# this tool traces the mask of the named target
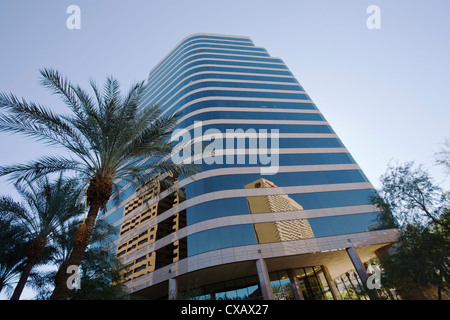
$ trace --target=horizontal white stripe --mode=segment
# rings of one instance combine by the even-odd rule
[[[283,212],[275,212],[252,214],[247,214],[226,216],[199,222],[195,224],[187,226],[164,237],[138,250],[133,254],[127,255],[120,260],[126,264],[139,257],[159,249],[187,236],[197,233],[217,228],[237,225],[286,221],[313,218],[338,216],[352,214],[361,214],[380,211],[372,205],[365,205],[363,206],[356,206],[320,209]],[[125,237],[116,240],[115,245],[119,246],[131,239],[139,234],[133,234],[133,237],[129,237],[125,242]]]
[[[219,112],[224,111],[233,113],[234,112],[242,112],[249,113],[247,112],[264,113],[296,113],[321,114],[319,110],[311,109],[284,109],[280,110],[279,108],[265,108],[237,107],[204,107],[206,108],[199,109],[185,115],[179,119],[178,123],[180,123],[188,118],[201,114],[211,112]]]
[[[250,119],[211,119],[209,120],[205,120],[201,121],[203,127],[204,126],[219,124],[265,124],[269,125],[273,124],[284,125],[329,125],[327,121],[300,120],[284,120]],[[194,129],[195,124],[193,124],[184,128],[187,131]],[[178,134],[174,134],[173,137],[174,140],[180,136],[183,133],[181,132]]]
[[[231,72],[233,71],[217,71],[213,70],[209,71],[203,71],[191,73],[192,70],[205,66],[218,66],[225,67],[222,65],[216,65],[208,64],[206,65],[194,66],[184,71],[171,81],[166,87],[171,85],[178,79],[184,76],[183,81],[187,81],[190,78],[198,75],[205,74],[209,74],[213,75],[218,74],[243,75],[255,76],[274,77],[288,78],[295,79],[294,75],[280,75],[257,73]],[[144,91],[143,96],[147,95],[149,90],[154,89],[146,82],[146,88]],[[263,69],[266,70],[272,70],[274,69],[268,68]],[[287,85],[294,82],[286,82]],[[260,69],[258,68],[251,68],[254,69]],[[284,81],[279,83],[285,83]],[[232,67],[235,68],[237,67]]]
[[[323,252],[339,250],[343,250],[349,246],[349,241],[354,246],[368,246],[375,245],[377,249],[381,245],[385,245],[397,241],[399,234],[398,230],[394,229],[389,229],[385,230],[380,230],[348,234],[308,239],[303,239],[283,242],[249,245],[215,250],[185,258],[129,281],[125,283],[128,289],[132,293],[147,288],[172,278],[176,277],[202,269],[205,269],[219,265],[236,263],[244,261],[257,261],[261,256],[267,259],[286,256],[301,255],[312,253],[318,256]],[[131,253],[137,258],[140,256]]]
[[[232,113],[235,112],[245,112],[266,113],[300,113],[317,114],[321,114],[320,110],[312,109],[289,109],[269,108],[265,108],[259,107],[261,108],[241,107],[204,107],[206,108],[199,109],[185,115],[178,120],[179,123],[193,116],[204,113],[220,111],[224,111]]]
[[[212,39],[207,37],[201,38],[192,39],[182,44],[184,40],[185,41],[192,36],[189,36],[180,41],[175,47],[171,50],[150,70],[149,74],[151,75],[156,69],[161,67],[163,62],[173,54],[174,54],[181,49],[185,48],[186,44],[191,44],[188,46],[191,46],[195,42],[204,40],[215,41],[222,41],[227,42],[227,41],[231,42],[236,41],[234,42],[239,42],[239,40],[237,39],[225,40],[227,39]],[[250,38],[246,37],[241,37],[242,38],[250,41],[251,42],[243,41],[242,42],[242,46],[254,47],[254,45]],[[219,45],[222,43],[217,43],[215,44]],[[236,38],[237,38],[241,36],[236,36]],[[169,58],[173,60],[173,57]],[[261,48],[256,46],[255,46],[257,48]],[[230,45],[232,44],[228,44],[226,45]]]
[[[184,179],[177,184],[177,189],[181,188],[192,182],[197,182],[203,179],[224,175],[251,174],[259,174],[262,167],[232,167],[230,168],[222,168],[209,170],[198,173],[192,176],[191,179]],[[294,173],[299,172],[325,171],[342,170],[361,170],[357,164],[335,164],[331,165],[302,165],[284,166],[280,166],[278,172],[282,173],[285,172],[290,172]],[[174,190],[166,190],[159,194],[158,198],[151,199],[147,202],[147,206],[151,206],[171,193]],[[142,208],[131,211],[126,217],[123,217],[122,223],[130,219],[141,212]]]
[[[161,97],[157,97],[162,93],[157,94],[156,96],[152,97],[154,93],[157,93],[159,88],[165,87],[169,87],[176,83],[178,79],[182,78],[186,74],[188,75],[181,81],[186,81],[190,78],[198,75],[205,74],[222,74],[245,75],[257,76],[274,77],[280,77],[296,79],[291,75],[275,75],[271,74],[251,73],[228,72],[220,71],[204,71],[192,73],[189,72],[193,70],[205,66],[213,66],[211,65],[201,65],[192,67],[184,71],[175,78],[168,84],[166,83],[172,78],[170,77],[166,80],[164,84],[160,85],[157,89],[155,89],[147,83],[143,95],[142,93],[143,100],[139,102],[139,108],[143,104],[149,102],[149,97],[152,100],[159,99],[158,102],[159,102],[165,97],[169,95],[175,96],[180,90],[176,93],[172,93],[176,86],[168,92]],[[280,84],[296,84],[291,82],[287,83],[281,82],[277,82]],[[182,88],[184,89],[192,83],[189,83]],[[264,70],[274,70],[272,69],[268,68]],[[270,83],[278,83],[276,82],[267,82]],[[220,79],[221,82],[225,79]],[[257,67],[252,69],[258,69]],[[229,79],[232,81],[235,79]],[[244,82],[247,80],[241,80]]]
[[[196,39],[188,44],[184,44],[177,53],[168,60],[164,65],[159,68],[158,73],[163,69],[171,68],[170,67],[179,61],[181,57],[195,50],[200,50],[204,49],[213,50],[220,50],[234,52],[238,51],[243,52],[253,53],[253,55],[247,55],[249,56],[260,57],[271,58],[266,49],[261,47],[252,46],[248,44],[244,45],[230,44],[217,43],[199,42]],[[262,50],[249,50],[250,48],[255,49],[264,49]],[[194,46],[200,46],[195,48]],[[228,47],[234,47],[232,48],[226,48]],[[210,53],[209,51],[204,53]]]
[[[297,90],[303,88],[299,85],[291,90],[268,89],[248,88],[241,87],[243,88],[237,87],[217,87],[209,86],[195,89],[191,90],[185,94],[168,107],[166,110],[168,110],[178,103],[178,102],[195,93],[205,91],[211,90],[226,91],[253,92],[266,92],[277,93],[300,94],[306,94],[306,92],[302,90]],[[180,93],[185,91],[192,84],[188,84],[181,88],[175,93],[170,97],[167,100],[171,99]],[[169,93],[167,93],[157,101],[153,104],[162,104],[161,102],[165,97],[169,95]],[[196,83],[209,82],[209,79],[202,79],[195,82]],[[141,102],[138,107],[139,108],[146,102]],[[145,101],[148,101],[149,96]]]
[[[188,42],[177,48],[176,47],[164,58],[149,72],[149,76],[148,81],[152,81],[160,74],[162,70],[169,68],[179,61],[181,55],[185,53],[190,48],[197,45],[203,45],[203,48],[212,49],[217,49],[222,50],[226,48],[218,48],[208,47],[209,45],[224,46],[232,46],[237,48],[235,50],[250,52],[262,52],[268,54],[267,50],[264,48],[255,46],[251,44],[243,42],[241,45],[231,44],[216,43],[200,42],[203,40],[207,40],[214,41],[214,39],[209,39],[205,38],[203,39],[194,39]],[[244,50],[249,48],[262,49],[264,51],[252,50]],[[169,58],[169,56],[173,51],[173,56]],[[225,40],[217,40],[220,41],[227,41]],[[228,50],[233,50],[232,48]]]
[[[286,68],[267,68],[259,66],[255,67],[248,66],[248,67],[265,70],[267,69],[274,70],[282,70],[289,71],[286,65],[282,63],[278,62],[277,63],[273,62],[255,61],[248,60],[228,59],[225,58],[230,55],[222,54],[216,54],[225,57],[223,58],[212,57],[204,58],[198,58],[186,63],[188,64],[200,61],[218,61],[239,62],[252,64],[256,63],[264,65],[274,65],[283,66]],[[171,69],[165,70],[163,74],[159,77],[148,83],[149,86],[156,89],[160,88],[164,84],[160,82],[165,78],[165,76],[172,73],[176,73],[178,68],[183,65],[184,62],[189,58],[195,57],[203,54],[204,53],[200,53],[189,56],[181,61],[175,66],[171,67]],[[231,65],[218,65],[224,67],[228,66],[237,68],[236,67],[240,68],[245,66],[234,65],[230,64]],[[164,81],[166,82],[170,77]]]
[[[349,153],[346,148],[285,148],[279,150],[279,154],[309,154],[332,153]],[[120,202],[119,204],[111,209],[107,212],[100,218],[106,218],[117,210],[122,207],[137,195],[133,194]],[[181,187],[193,181],[190,180],[186,181],[186,179],[180,181],[177,186]],[[127,189],[132,186],[132,183],[128,183],[120,189],[120,192],[123,192]],[[160,200],[161,199],[167,196],[170,190],[166,190],[159,195]],[[235,152],[238,153],[248,154],[249,153],[247,149],[243,150],[235,149]],[[152,201],[149,201],[149,205],[151,205],[157,201],[156,199]],[[231,150],[227,150],[228,153]],[[284,166],[280,166],[281,169]]]
[[[238,57],[261,58],[271,60],[280,60],[279,58],[269,57],[271,56],[266,57],[246,55],[236,54],[215,53],[207,52],[201,52],[192,54],[188,54],[191,52],[202,49],[212,49],[210,48],[195,48],[183,54],[184,58],[180,61],[176,61],[174,65],[169,67],[167,65],[164,69],[164,72],[160,74],[161,75],[147,82],[151,85],[157,85],[162,79],[166,75],[174,72],[188,60],[192,58],[197,56],[207,54],[205,55],[211,54],[209,55],[223,56],[223,59],[215,57],[207,58],[202,59],[211,60],[237,62],[254,63],[272,65],[277,65],[284,66],[287,68],[285,64],[279,61],[275,62],[262,61],[256,60],[250,60],[242,59],[244,60],[234,59],[225,59],[231,56]],[[196,61],[195,58],[193,61],[189,61],[189,63]]]
[[[358,183],[347,183],[339,184],[317,185],[282,187],[267,188],[245,189],[236,189],[216,191],[197,196],[187,200],[157,216],[155,218],[145,222],[132,231],[120,238],[120,243],[124,242],[169,218],[178,212],[185,209],[198,204],[214,200],[229,198],[277,195],[285,195],[305,193],[310,193],[336,191],[358,190],[367,189],[373,189],[373,186],[368,182],[362,182]],[[121,221],[113,225],[115,226],[120,225]],[[151,205],[149,201],[149,206]]]
[[[199,66],[194,66],[187,70],[186,70],[175,79],[177,79],[191,70],[203,67],[222,67],[236,69],[236,66],[226,66],[214,64],[204,64]],[[253,73],[247,72],[242,74],[246,75],[250,75],[273,76],[282,76],[296,79],[292,76],[284,75],[276,75],[265,73]],[[143,93],[143,97],[148,96],[144,100],[140,101],[138,107],[140,108],[143,104],[147,104],[150,100],[154,100],[157,98],[155,97],[148,99],[153,95],[151,94],[147,96],[148,93]],[[270,68],[247,67],[241,67],[240,65],[239,69],[242,70],[244,69],[249,70],[275,70]],[[147,86],[146,91],[151,92],[151,91],[158,92],[159,89],[164,86],[165,87],[169,86],[176,80],[173,80],[171,84],[166,85],[166,84],[161,85],[160,87],[156,89],[151,86]],[[220,74],[223,71],[217,71],[216,73]],[[200,59],[198,61],[205,60],[207,59]],[[169,77],[166,82],[170,80]],[[238,72],[235,73],[239,74]]]
[[[238,92],[264,92],[277,93],[300,94],[306,94],[306,91],[281,90],[265,89],[243,88],[221,87],[205,87],[203,88],[199,88],[192,90],[189,91],[189,92],[182,96],[171,105],[170,106],[166,108],[164,112],[166,112],[172,108],[178,103],[184,99],[196,93],[211,90],[224,91],[231,92],[229,91]],[[182,91],[181,89],[180,92]]]
[[[287,102],[302,103],[306,103],[315,104],[311,100],[307,99],[290,99],[268,98],[242,97],[218,96],[206,96],[208,97],[203,97],[190,101],[172,112],[179,112],[184,109],[196,103],[207,101],[221,100],[228,101],[242,101],[275,102]],[[171,109],[167,109],[161,113],[161,117],[170,110]]]
[[[174,94],[171,90],[154,103],[157,104],[161,104],[161,101],[168,96],[171,96],[167,99],[170,99],[175,96],[181,92],[186,91],[187,88],[196,84],[215,81],[213,82],[232,83],[251,83],[258,84],[279,85],[283,85],[292,87],[292,89],[281,90],[287,93],[306,93],[301,86],[297,83],[290,83],[270,81],[245,80],[237,79],[231,79],[209,78],[205,78],[189,82],[185,85],[176,92]],[[207,88],[222,88],[219,90],[226,90],[233,91],[233,89],[238,89],[246,91],[264,91],[271,92],[272,89],[263,89],[244,87],[233,87],[229,86],[219,87],[214,87],[208,86]],[[195,91],[196,89],[188,91],[191,93]],[[281,89],[275,89],[276,91]]]

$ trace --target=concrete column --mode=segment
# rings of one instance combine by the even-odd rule
[[[296,300],[304,300],[304,297],[300,289],[300,288],[297,277],[296,277],[293,269],[286,270],[289,277],[291,286],[295,299]]]
[[[168,287],[168,299],[170,300],[174,300],[177,298],[178,290],[178,286],[177,279],[175,278],[171,278],[167,281],[169,282]]]
[[[355,268],[358,275],[363,283],[364,284],[367,282],[368,276],[363,264],[361,260],[354,247],[348,247],[350,248],[346,248],[346,250]]]
[[[324,275],[328,284],[330,288],[330,290],[335,301],[336,300],[341,300],[341,296],[337,287],[336,284],[332,278],[330,274],[327,266],[322,265],[321,267],[324,273]]]
[[[265,261],[262,257],[261,254],[259,258],[256,262],[256,265],[257,269],[260,288],[262,292],[262,295],[264,300],[274,300],[273,291],[271,285],[269,276],[267,268]]]
[[[377,300],[378,298],[377,293],[373,290],[368,289],[367,287],[367,283],[368,275],[363,263],[362,262],[354,247],[348,247],[350,248],[346,248],[346,250],[349,256],[364,287],[371,300]]]

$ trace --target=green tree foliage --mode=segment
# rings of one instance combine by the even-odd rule
[[[120,195],[118,181],[132,182],[136,187],[160,173],[161,180],[170,174],[176,176],[187,176],[195,172],[195,165],[174,164],[169,156],[175,143],[169,140],[177,122],[178,114],[163,116],[160,106],[148,105],[139,106],[139,101],[145,87],[144,82],[136,83],[123,97],[120,91],[118,80],[108,77],[102,90],[91,80],[92,95],[79,86],[73,85],[58,72],[51,69],[41,70],[42,85],[61,97],[70,112],[65,114],[57,114],[43,106],[17,98],[12,94],[0,94],[0,110],[4,112],[0,117],[0,131],[22,134],[62,148],[70,154],[68,156],[48,155],[26,164],[17,164],[0,168],[0,175],[7,175],[12,179],[20,181],[58,172],[75,172],[83,175],[83,181],[86,185],[86,194],[89,207],[85,223],[80,226],[77,233],[77,240],[68,258],[60,268],[55,279],[55,288],[51,299],[59,300],[68,298],[70,292],[66,284],[69,276],[67,266],[79,266],[83,260],[99,211],[105,208],[108,201],[116,195]]]
[[[81,211],[78,205],[78,199],[80,190],[78,181],[74,179],[66,179],[61,176],[52,183],[47,177],[38,178],[32,182],[26,181],[15,184],[15,188],[23,200],[23,203],[15,202],[11,198],[3,197],[0,203],[0,212],[8,215],[12,217],[11,223],[10,227],[19,228],[20,235],[15,237],[25,237],[26,241],[26,251],[24,257],[24,264],[22,269],[20,278],[12,295],[11,299],[18,300],[24,288],[32,269],[35,265],[47,262],[51,257],[54,250],[52,240],[57,235],[60,230],[61,225],[70,220],[75,218],[80,215]],[[9,239],[4,239],[7,244]],[[12,242],[13,246],[15,241]]]
[[[401,229],[410,224],[426,225],[432,222],[448,229],[450,226],[441,219],[442,214],[449,208],[450,204],[448,194],[443,191],[433,180],[429,173],[421,166],[415,166],[414,162],[406,162],[406,163],[394,166],[390,165],[385,173],[381,178],[382,186],[379,192],[379,196],[374,198],[373,202],[379,206],[384,212],[384,222],[392,224]]]
[[[435,160],[437,164],[442,165],[450,174],[450,139],[446,139],[446,141],[443,148],[441,148],[441,150],[435,154]]]
[[[80,288],[72,290],[68,299],[75,300],[130,300],[131,296],[126,292],[126,286],[122,283],[124,266],[120,262],[113,253],[110,252],[99,247],[90,249],[86,252],[86,256],[81,265],[81,269]]]
[[[17,280],[18,276],[22,273],[24,259],[26,255],[28,240],[26,236],[26,229],[21,225],[16,223],[15,217],[11,212],[11,208],[10,206],[14,204],[14,200],[8,197],[0,197],[0,280],[0,293],[4,290],[8,292],[12,291],[13,285]]]
[[[80,268],[80,287],[72,289],[69,296],[69,300],[123,300],[138,299],[129,295],[126,290],[126,286],[121,282],[125,268],[110,250],[113,246],[112,240],[112,235],[116,233],[116,228],[110,225],[103,220],[99,220],[96,224],[91,238],[90,243]],[[78,224],[67,224],[64,232],[60,232],[58,237],[55,241],[56,252],[53,256],[54,260],[54,264],[58,269],[68,257],[71,249],[75,245],[74,237]],[[56,270],[49,270],[51,271],[36,273],[31,279],[30,284],[37,292],[36,300],[46,300],[50,299],[53,289],[53,282],[56,275]]]
[[[400,235],[397,243],[392,246],[379,257],[384,270],[382,280],[384,286],[392,286],[404,297],[408,297],[408,292],[416,288],[424,289],[435,288],[439,300],[443,291],[448,291],[450,287],[450,204],[448,194],[441,189],[433,180],[429,173],[420,166],[415,166],[413,162],[409,162],[389,167],[385,175],[381,177],[382,186],[378,196],[373,198],[372,202],[380,208],[383,213],[382,218],[383,222],[395,226],[399,231]]]
[[[110,249],[114,248],[113,239],[113,235],[117,232],[116,228],[110,225],[105,220],[101,220],[96,223],[93,234],[91,238],[91,245],[89,246],[80,268],[80,289],[74,289],[70,292],[69,299],[74,300],[129,300],[133,298],[127,293],[126,288],[122,281],[124,272],[126,268],[117,258],[114,252]]]

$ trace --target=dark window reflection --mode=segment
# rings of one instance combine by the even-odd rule
[[[188,251],[188,256],[192,256],[198,254],[210,251],[231,247],[256,244],[257,242],[252,224],[242,224],[244,225],[239,225],[217,228],[204,231],[193,234],[187,237]]]
[[[259,286],[259,282],[257,276],[250,276],[248,277],[235,279],[216,283],[198,288],[198,287],[191,288],[189,285],[185,288],[180,288],[181,293],[180,296],[181,299],[210,300],[262,300],[262,294]]]
[[[211,229],[196,233],[188,236],[188,256],[190,256],[214,250],[238,246],[257,244],[258,242],[255,232],[255,225],[258,229],[258,224],[243,224],[239,225]],[[312,218],[308,219],[310,226],[315,237],[321,237],[377,230],[382,227],[377,221],[379,213],[371,213],[355,214],[339,216],[318,218]],[[298,233],[296,238],[302,238],[302,233]],[[292,237],[288,240],[294,240]]]
[[[328,208],[335,207],[350,206],[370,204],[369,196],[373,195],[374,190],[370,189],[365,189],[361,190],[336,191],[312,193],[290,194],[288,196],[303,207],[304,210],[311,209]],[[244,196],[237,198],[228,198],[209,201],[187,208],[187,224],[190,225],[201,221],[226,216],[245,214],[249,214],[247,200]]]
[[[346,183],[366,182],[368,181],[361,170],[338,170],[336,171],[324,171],[302,172],[281,172],[276,174],[271,180],[277,181],[276,183],[278,187],[331,184]],[[197,182],[193,182],[186,186],[186,194],[188,199],[210,192],[232,189],[240,189],[251,181],[261,178],[260,172],[254,174],[241,174],[222,176],[217,176],[204,179]]]
[[[305,300],[333,300],[333,298],[328,284],[326,280],[325,276],[321,267],[316,266],[312,267],[298,268],[293,271],[295,275],[299,284],[300,290]]]

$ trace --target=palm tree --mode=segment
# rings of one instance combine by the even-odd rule
[[[5,289],[7,291],[11,290],[12,286],[18,275],[21,274],[23,267],[23,262],[26,252],[28,241],[26,235],[26,231],[22,225],[18,224],[14,216],[10,211],[11,206],[14,202],[11,198],[3,196],[4,197],[0,197],[0,275],[0,293]]]
[[[55,279],[55,288],[51,299],[68,299],[70,289],[65,284],[69,276],[66,272],[69,265],[79,266],[89,242],[99,210],[104,209],[114,192],[119,195],[120,186],[117,181],[131,182],[136,186],[160,173],[186,177],[196,171],[194,165],[174,164],[168,156],[172,151],[173,145],[169,138],[177,122],[178,114],[173,114],[166,117],[161,117],[161,107],[154,105],[138,107],[139,98],[145,87],[143,82],[134,84],[124,97],[121,97],[118,81],[112,77],[108,77],[102,91],[91,79],[90,84],[94,94],[93,96],[78,86],[74,86],[57,71],[45,68],[41,73],[43,86],[60,96],[71,112],[67,115],[59,115],[40,105],[16,98],[13,94],[0,94],[0,108],[9,113],[0,115],[0,131],[18,133],[33,137],[54,145],[62,146],[70,153],[70,157],[54,156],[46,156],[26,164],[14,165],[0,168],[0,175],[11,175],[12,179],[29,179],[55,172],[74,171],[84,175],[87,187],[86,194],[89,207],[86,221],[80,226],[76,243],[67,261],[60,268]]]
[[[114,236],[117,232],[117,228],[110,225],[104,220],[99,220],[96,224],[91,239],[91,246],[88,247],[81,265],[80,280],[82,284],[78,290],[71,290],[69,297],[70,300],[128,300],[133,297],[127,292],[125,284],[123,282],[125,267],[111,250],[113,243]]]
[[[82,286],[77,290],[71,290],[69,299],[85,298],[106,299],[130,298],[125,289],[125,285],[119,284],[113,287],[114,280],[121,275],[120,271],[122,266],[110,249],[113,244],[113,239],[117,231],[117,227],[112,226],[104,220],[98,220],[95,225],[85,256],[82,262],[80,275]],[[53,248],[51,259],[56,269],[52,269],[48,271],[35,274],[30,278],[29,285],[38,292],[35,299],[42,300],[48,300],[52,294],[55,275],[62,263],[67,260],[74,245],[76,232],[79,226],[79,221],[70,220],[62,225],[55,237],[52,240]],[[107,296],[99,296],[107,291]]]
[[[42,177],[32,182],[26,181],[22,183],[16,183],[15,188],[23,200],[23,204],[11,201],[2,201],[0,211],[4,212],[8,212],[14,216],[25,231],[28,240],[25,263],[19,280],[11,298],[13,300],[18,300],[30,275],[32,268],[41,261],[45,251],[49,246],[53,235],[55,235],[60,227],[64,222],[81,214],[82,210],[78,207],[78,202],[80,190],[79,185],[77,180],[63,178],[61,174],[58,179],[51,183],[48,177]]]

